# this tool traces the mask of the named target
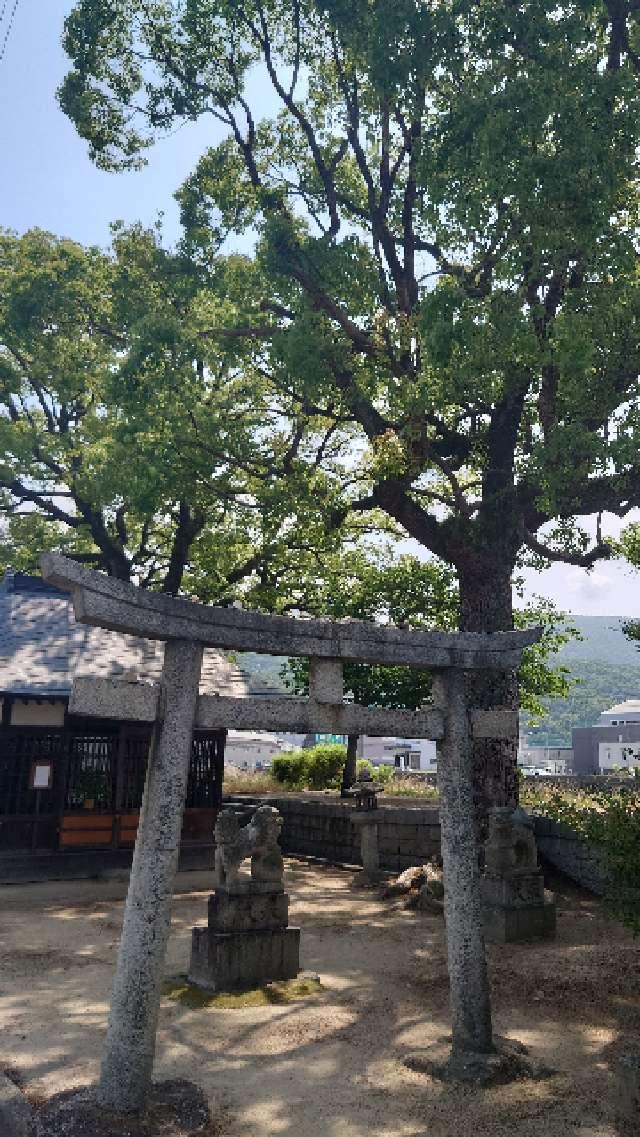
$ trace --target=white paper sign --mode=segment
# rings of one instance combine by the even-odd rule
[[[50,782],[51,768],[50,764],[36,764],[34,769],[33,778],[33,789],[44,788],[49,788]]]

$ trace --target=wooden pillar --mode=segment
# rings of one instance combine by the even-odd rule
[[[214,785],[213,808],[219,810],[222,804],[223,786],[225,766],[225,754],[227,735],[227,729],[223,729],[217,732],[214,747]]]
[[[127,726],[124,722],[119,727],[117,744],[115,748],[116,774],[113,829],[112,834],[112,848],[118,848],[120,844],[120,836],[122,803],[123,797]]]
[[[434,679],[432,696],[444,715],[444,737],[438,745],[438,780],[443,867],[445,913],[452,1027],[452,1068],[473,1054],[479,1055],[493,1052],[490,998],[485,946],[482,929],[478,851],[475,835],[473,799],[472,737],[465,690],[465,674],[457,668],[438,673]]]
[[[143,1109],[151,1082],[164,957],[170,928],[171,902],[178,861],[203,648],[188,641],[170,641],[166,644],[159,715],[154,733],[134,854],[114,984],[106,1047],[96,1098],[104,1108],[131,1113]]]
[[[11,724],[11,719],[13,700],[12,695],[4,694],[2,698],[2,709],[1,726],[4,728],[9,728]]]

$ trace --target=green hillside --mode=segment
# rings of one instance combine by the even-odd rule
[[[286,661],[283,657],[263,655],[248,652],[237,654],[237,663],[247,677],[251,691],[258,691],[266,688],[287,691],[281,675],[281,671]]]
[[[601,712],[614,704],[630,698],[640,698],[640,653],[638,646],[627,639],[621,629],[621,619],[614,617],[573,617],[572,621],[582,634],[583,640],[569,642],[558,655],[558,660],[569,669],[571,676],[578,681],[567,698],[548,701],[548,716],[535,728],[527,730],[530,741],[540,745],[571,745],[571,727],[591,725],[596,722]]]
[[[573,640],[566,644],[560,654],[561,661],[569,665],[575,662],[584,662],[601,661],[614,665],[640,666],[640,656],[639,645],[627,639],[621,629],[622,619],[617,617],[583,616],[571,617],[571,622],[580,631],[584,638],[580,640]]]

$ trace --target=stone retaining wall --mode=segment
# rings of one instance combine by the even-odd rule
[[[603,894],[605,879],[602,856],[599,851],[582,840],[569,827],[550,819],[534,815],[533,820],[538,849],[542,858],[581,886],[599,895]]]
[[[285,853],[312,856],[336,863],[361,864],[359,834],[352,822],[353,806],[336,800],[328,801],[292,797],[269,799],[280,811],[283,818],[281,845]],[[381,867],[391,872],[399,872],[408,867],[424,862],[440,851],[440,829],[437,809],[424,807],[418,808],[390,805],[380,805],[376,812],[378,827]]]
[[[353,806],[336,797],[292,795],[262,798],[234,795],[226,801],[246,810],[249,816],[261,802],[276,805],[283,817],[281,844],[284,853],[314,857],[331,863],[361,865],[360,836],[352,821]],[[440,830],[438,809],[432,806],[393,804],[380,804],[375,816],[379,825],[379,844],[382,869],[396,873],[440,853]],[[84,877],[127,872],[131,853],[109,850],[100,852],[84,851],[75,856],[55,854],[39,857],[27,854],[0,859],[0,884],[60,878]],[[577,883],[597,893],[602,893],[604,876],[600,855],[563,825],[535,815],[534,822],[539,851],[544,859]],[[201,848],[183,849],[180,866],[182,870],[212,867],[213,853],[211,845]]]
[[[317,857],[334,863],[361,864],[359,835],[351,820],[353,807],[337,800],[329,801],[289,796],[271,800],[283,815],[282,849],[287,853]],[[406,868],[423,862],[440,852],[440,831],[438,809],[431,807],[416,808],[381,804],[376,812],[378,824],[381,867],[391,872],[399,872]],[[535,832],[541,858],[578,884],[601,895],[605,886],[601,855],[565,826],[543,817],[533,816]]]

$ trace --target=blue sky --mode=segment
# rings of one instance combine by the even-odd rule
[[[0,64],[0,103],[3,109],[0,131],[0,161],[3,174],[0,189],[0,224],[21,231],[36,225],[87,243],[108,244],[111,220],[154,222],[160,212],[164,212],[167,241],[173,240],[178,232],[178,210],[172,194],[191,171],[204,149],[220,140],[220,127],[213,121],[190,124],[158,143],[150,155],[150,165],[143,170],[116,174],[99,171],[89,160],[86,146],[57,106],[55,92],[68,67],[60,42],[64,19],[72,7],[71,0],[21,0],[4,59]]]
[[[220,128],[213,120],[190,124],[157,144],[150,153],[148,166],[140,171],[116,174],[101,172],[90,163],[85,144],[57,106],[55,91],[66,71],[66,60],[60,44],[64,18],[73,6],[71,0],[20,0],[12,33],[0,69],[0,104],[3,110],[0,126],[0,225],[21,232],[35,225],[83,242],[105,246],[109,240],[109,224],[115,220],[152,224],[163,212],[165,237],[170,244],[179,233],[178,211],[172,195],[193,168],[204,149],[220,140]],[[567,610],[580,614],[640,616],[640,575],[623,564],[611,561],[597,566],[592,573],[556,564],[544,574],[527,573],[528,590],[550,597]],[[615,534],[621,527],[615,518],[609,518],[608,531]]]

